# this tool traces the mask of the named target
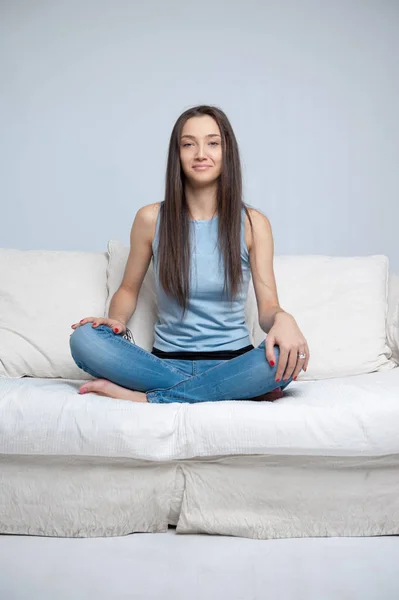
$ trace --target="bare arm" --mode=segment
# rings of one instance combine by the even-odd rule
[[[136,309],[137,301],[141,286],[150,263],[152,255],[152,242],[155,231],[158,203],[145,206],[139,209],[133,223],[130,235],[130,250],[123,278],[120,286],[113,296],[110,304],[108,318],[115,319],[126,325]]]
[[[276,382],[287,380],[291,377],[296,378],[302,368],[306,371],[310,355],[308,345],[293,316],[282,309],[279,303],[273,266],[274,246],[272,232],[269,220],[259,212],[251,210],[254,229],[254,235],[251,240],[250,257],[251,268],[259,315],[259,324],[262,330],[268,334],[266,340],[266,356],[271,366],[275,366],[276,356],[274,350],[275,345],[279,345],[280,353],[276,375]],[[303,353],[304,357],[299,358]]]
[[[273,325],[276,317],[278,313],[285,313],[279,303],[273,266],[274,248],[274,244],[271,226],[269,221],[266,216],[256,210],[250,209],[250,212],[253,224],[253,236],[251,236],[250,261],[253,282],[257,303],[260,327],[265,333],[269,332]],[[249,222],[247,226],[251,232]]]

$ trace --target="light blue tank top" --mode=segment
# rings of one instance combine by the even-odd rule
[[[222,296],[224,283],[223,260],[219,258],[219,251],[217,246],[218,226],[218,215],[209,220],[190,220],[191,265],[190,270],[190,292],[186,312],[182,320],[182,306],[166,294],[160,284],[158,274],[159,263],[158,250],[160,214],[159,210],[156,226],[156,231],[152,245],[154,270],[158,308],[158,317],[154,329],[154,348],[166,352],[176,352],[180,351],[193,352],[198,351],[209,352],[217,350],[235,350],[251,345],[249,333],[245,320],[245,306],[251,274],[248,251],[245,238],[245,211],[242,207],[241,240],[241,261],[243,273],[243,281],[239,292],[231,303],[228,293]]]

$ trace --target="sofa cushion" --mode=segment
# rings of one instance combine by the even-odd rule
[[[6,379],[0,381],[0,455],[82,456],[136,459],[159,462],[200,457],[247,455],[380,456],[399,453],[399,367],[388,372],[380,372],[352,377],[306,382],[295,381],[285,389],[284,397],[274,402],[239,401],[203,402],[192,404],[173,403],[166,405],[134,402],[99,396],[93,393],[78,395],[80,382],[68,380]]]
[[[59,377],[73,379],[92,379],[89,375],[78,368],[71,357],[69,345],[69,338],[72,332],[71,325],[86,316],[104,316],[106,296],[106,279],[107,257],[106,253],[67,251],[44,251],[8,249],[0,249],[0,377],[8,377],[19,378],[25,376],[45,378]]]
[[[399,276],[391,273],[389,280],[388,303],[387,328],[387,336],[388,344],[392,352],[392,358],[399,366]]]
[[[392,352],[386,342],[388,258],[381,255],[361,257],[335,257],[312,255],[308,256],[276,256],[274,262],[276,279],[281,306],[295,317],[308,342],[311,354],[308,370],[300,374],[299,379],[305,380],[347,376],[394,368],[396,364],[391,358]],[[137,344],[150,352],[153,342],[153,329],[156,321],[157,309],[153,266],[151,262],[140,291],[136,311],[128,323]],[[107,276],[108,296],[106,307],[107,312],[113,295],[117,290],[122,280],[129,252],[128,248],[118,241],[109,241],[108,246],[109,259]],[[256,347],[266,336],[259,326],[255,293],[251,279],[246,308],[246,319],[252,342]]]
[[[307,373],[302,372],[299,379],[320,379],[355,375],[394,368],[396,364],[391,358],[392,354],[386,339],[387,298],[389,262],[387,256],[379,255],[359,257],[335,257],[316,255],[307,256],[278,256],[275,260],[275,274],[281,306],[295,317],[308,342],[311,356]],[[259,344],[264,335],[258,326],[255,335],[255,343]]]

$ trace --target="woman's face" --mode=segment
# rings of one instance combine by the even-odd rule
[[[180,143],[180,158],[182,167],[185,175],[192,185],[199,187],[215,182],[221,173],[222,165],[222,151],[220,130],[215,120],[207,114],[199,117],[193,117],[187,120],[183,128]]]

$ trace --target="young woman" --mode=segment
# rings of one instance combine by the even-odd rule
[[[79,390],[131,401],[161,403],[260,399],[273,400],[281,397],[283,389],[307,366],[309,359],[308,345],[293,316],[285,312],[279,305],[273,268],[274,245],[270,223],[262,213],[245,205],[242,199],[242,181],[238,145],[228,118],[219,108],[199,106],[183,112],[175,124],[170,138],[164,202],[143,206],[137,213],[131,230],[129,255],[122,283],[111,301],[108,318],[88,317],[73,325],[70,340],[72,357],[80,368],[98,379],[84,383]],[[136,308],[137,298],[152,257],[153,259],[158,305],[158,318],[154,330],[154,345],[151,353],[131,342],[126,324]],[[257,347],[252,346],[244,317],[244,310],[251,273],[257,301],[259,324],[268,337]]]

